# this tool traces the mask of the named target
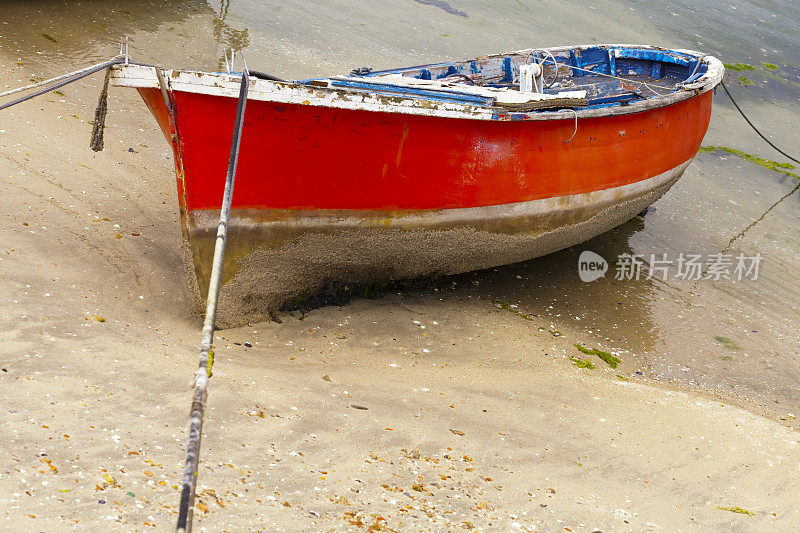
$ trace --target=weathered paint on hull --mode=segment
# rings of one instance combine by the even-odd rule
[[[689,161],[672,170],[645,181],[608,190],[522,203],[440,212],[425,212],[402,215],[353,211],[291,213],[248,209],[234,210],[231,216],[223,286],[220,294],[218,320],[225,327],[267,318],[269,312],[297,295],[313,294],[333,282],[367,283],[375,281],[452,274],[518,262],[548,254],[584,241],[627,221],[662,196],[679,179]],[[219,210],[197,210],[190,212],[189,220],[191,248],[198,288],[207,287]],[[198,299],[202,291],[195,288]]]
[[[707,92],[671,105],[632,114],[579,120],[575,137],[573,120],[498,122],[357,111],[258,101],[248,103],[235,189],[217,323],[228,326],[259,319],[296,295],[318,291],[331,282],[362,282],[464,272],[534,258],[578,243],[625,222],[663,195],[680,176],[699,148],[710,118],[711,94]],[[174,115],[166,114],[161,93],[154,88],[138,89],[174,146],[188,276],[199,305],[207,287],[236,102],[229,98],[174,91]]]

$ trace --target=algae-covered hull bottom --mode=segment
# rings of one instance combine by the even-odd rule
[[[658,199],[677,181],[699,148],[711,115],[711,89],[722,77],[722,67],[715,58],[694,52],[612,45],[521,52],[351,77],[288,83],[254,79],[247,103],[217,318],[222,327],[260,320],[288,301],[338,283],[361,283],[451,274],[527,260],[577,244],[625,222]],[[204,299],[209,279],[240,79],[239,75],[167,71],[162,87],[153,68],[127,65],[114,72],[115,85],[136,86],[173,146],[175,157],[186,261],[198,306]],[[552,88],[530,97],[513,93],[513,108],[504,105],[503,91],[519,91],[520,66],[538,63],[546,81],[557,77]],[[530,109],[519,113],[520,97]]]

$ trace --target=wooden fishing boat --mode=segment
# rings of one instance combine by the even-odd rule
[[[596,45],[520,51],[468,60],[381,71],[358,69],[349,75],[290,82],[253,78],[248,94],[219,301],[218,324],[227,325],[258,320],[288,300],[339,283],[358,283],[457,273],[530,259],[574,245],[623,223],[657,200],[677,181],[699,149],[711,117],[711,89],[721,81],[725,70],[718,59],[697,52],[630,45]],[[199,304],[207,289],[242,74],[164,70],[135,65],[119,65],[111,75],[114,85],[136,87],[174,149],[181,222],[190,282]]]

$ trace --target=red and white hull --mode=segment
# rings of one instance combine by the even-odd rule
[[[440,104],[365,94],[352,94],[254,79],[245,115],[219,304],[218,324],[233,324],[262,318],[292,297],[317,292],[333,282],[355,283],[457,273],[530,259],[571,246],[617,226],[653,203],[674,184],[698,151],[711,116],[711,88],[722,74],[717,59],[706,60],[708,79],[689,90],[623,107],[499,115],[494,111],[458,104]],[[233,76],[166,71],[169,87],[161,91],[153,68],[126,66],[114,75],[116,85],[136,86],[174,148],[181,215],[191,281],[200,302],[208,283],[233,127],[239,80]],[[166,108],[164,93],[170,98],[171,112]]]

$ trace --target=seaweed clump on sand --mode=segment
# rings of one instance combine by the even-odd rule
[[[595,355],[608,364],[614,370],[621,361],[620,359],[608,352],[603,351],[596,348],[589,349],[579,344],[574,344],[575,347],[581,352],[587,355]]]
[[[595,364],[588,360],[570,356],[570,359],[574,365],[580,368],[593,369],[595,368]]]
[[[746,71],[750,71],[757,70],[755,66],[744,63],[723,63],[724,67],[728,70],[738,72]]]
[[[729,507],[721,506],[717,506],[715,510],[722,510],[740,514],[743,514],[753,516],[754,514],[753,512],[749,511],[738,506]]]
[[[742,349],[736,342],[729,338],[722,336],[714,336],[714,340],[721,344],[725,348],[732,351],[739,351]]]
[[[518,310],[515,304],[511,304],[500,300],[496,300],[497,307],[501,309],[509,312],[517,316],[526,320],[532,321],[536,319],[532,315],[524,313]]]
[[[733,148],[722,146],[702,146],[697,152],[704,153],[725,152],[736,156],[740,158],[758,165],[769,170],[783,174],[794,178],[800,180],[800,175],[792,172],[796,167],[789,163],[784,163],[756,156]]]

